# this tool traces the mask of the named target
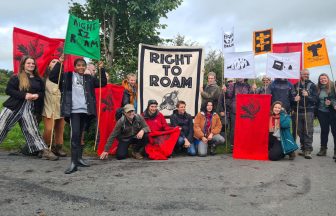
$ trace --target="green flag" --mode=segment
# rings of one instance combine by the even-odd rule
[[[100,28],[99,19],[91,21],[83,20],[75,16],[70,14],[64,48],[64,54],[72,54],[80,56],[83,56],[94,59],[100,59],[100,43],[99,30]]]

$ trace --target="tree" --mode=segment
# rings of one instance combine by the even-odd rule
[[[0,69],[0,94],[5,94],[5,91],[6,87],[11,75],[13,74],[13,71],[6,70],[4,69]]]
[[[206,83],[207,75],[210,72],[216,72],[217,82],[218,85],[222,85],[223,81],[223,71],[224,59],[221,51],[215,50],[210,50],[207,54],[207,56],[205,60],[205,73],[204,80]]]
[[[199,43],[195,41],[186,40],[185,36],[178,33],[173,39],[170,39],[166,40],[166,43],[164,43],[165,45],[174,46],[199,46]]]
[[[82,5],[71,0],[69,12],[83,19],[99,19],[101,23],[101,29],[102,55],[105,58],[108,68],[113,69],[114,73],[111,74],[114,81],[120,80],[128,73],[136,71],[137,67],[138,47],[139,43],[143,43],[157,45],[163,41],[159,36],[159,30],[163,29],[167,26],[160,23],[160,18],[165,17],[168,12],[177,8],[182,2],[182,0],[95,0],[89,0]]]

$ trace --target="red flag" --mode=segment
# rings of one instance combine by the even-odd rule
[[[43,75],[50,61],[55,58],[59,58],[63,52],[64,39],[57,39],[49,38],[45,36],[32,32],[21,29],[14,27],[13,34],[13,56],[14,74],[18,73],[19,69],[19,65],[21,58],[25,55],[29,55],[35,58],[37,62],[38,69],[41,76]],[[64,71],[73,71],[74,67],[73,64],[75,58],[78,58],[78,56],[69,55],[65,55],[64,67]]]
[[[146,146],[145,148],[146,152],[147,153],[149,158],[153,160],[167,160],[167,159],[172,153],[178,138],[180,134],[180,129],[177,127],[170,130],[162,131],[154,131],[149,133],[149,142]]]
[[[300,42],[296,42],[298,43],[283,43],[273,44],[272,47],[273,53],[283,53],[296,52],[300,52],[300,70],[302,70],[302,43]],[[297,83],[298,81],[298,79],[289,79],[289,81],[293,84]]]
[[[236,123],[235,124],[234,145],[233,158],[238,159],[268,160],[268,141],[269,121],[270,111],[271,95],[245,94],[238,94],[237,97]]]
[[[117,109],[121,106],[124,89],[122,86],[111,84],[107,84],[105,87],[101,88],[101,103],[100,110],[99,133],[99,141],[97,150],[98,156],[104,151],[104,147],[110,134],[114,128],[116,123],[115,114]],[[95,89],[97,114],[99,114],[99,88]],[[117,147],[118,143],[116,138],[109,152],[111,154],[115,154]]]

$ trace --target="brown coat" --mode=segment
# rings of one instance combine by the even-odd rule
[[[212,120],[210,128],[210,133],[206,134],[205,134],[203,130],[206,119],[204,112],[200,112],[195,116],[194,123],[194,137],[197,139],[203,139],[201,138],[206,137],[211,133],[214,135],[216,135],[220,133],[221,131],[222,125],[218,114],[217,113],[213,113]]]

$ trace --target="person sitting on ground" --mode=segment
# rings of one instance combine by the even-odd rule
[[[191,155],[196,155],[196,147],[199,156],[206,156],[208,151],[207,152],[208,146],[210,149],[210,155],[214,155],[216,146],[225,142],[224,137],[220,135],[221,130],[222,126],[219,116],[215,111],[214,113],[213,105],[213,101],[208,101],[201,106],[201,110],[196,116],[194,120],[194,138],[196,139],[190,148],[189,153]]]
[[[291,117],[288,115],[286,113],[282,106],[282,102],[276,101],[272,104],[269,125],[269,144],[268,148],[269,156],[269,160],[275,161],[280,160],[286,156],[284,155],[289,155],[289,159],[292,160],[295,158],[295,152],[298,148],[290,131]]]
[[[117,122],[112,132],[109,137],[104,149],[104,152],[100,155],[100,159],[104,159],[108,157],[108,152],[115,138],[117,138],[119,143],[117,149],[116,158],[119,160],[126,159],[128,154],[128,148],[130,144],[133,144],[133,149],[132,156],[136,159],[144,159],[140,151],[148,142],[148,133],[151,131],[145,121],[141,115],[135,114],[135,110],[134,106],[130,104],[126,104],[123,108],[123,115]]]
[[[171,129],[173,128],[169,126],[164,116],[161,112],[158,111],[158,102],[155,100],[152,99],[148,101],[148,105],[146,109],[142,114],[142,115],[144,118],[151,131],[166,131]]]
[[[173,111],[173,113],[170,117],[170,125],[174,127],[179,127],[180,129],[180,135],[178,139],[174,149],[175,153],[179,153],[182,152],[183,148],[189,149],[190,146],[193,141],[193,120],[190,114],[186,113],[186,105],[185,101],[178,101],[176,105],[177,109]]]

